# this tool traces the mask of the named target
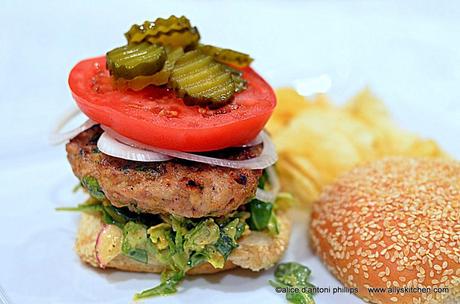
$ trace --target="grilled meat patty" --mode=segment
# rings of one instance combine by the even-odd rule
[[[262,170],[234,169],[203,164],[176,159],[163,162],[137,162],[120,159],[103,154],[97,149],[97,141],[103,131],[99,126],[94,126],[75,137],[66,146],[69,161],[76,176],[80,179],[87,175],[96,178],[107,199],[116,207],[127,207],[132,211],[150,213],[167,213],[192,218],[208,216],[219,216],[228,214],[247,202],[255,193]],[[262,145],[249,148],[234,148],[206,154],[208,155],[240,160],[251,158],[260,155]]]

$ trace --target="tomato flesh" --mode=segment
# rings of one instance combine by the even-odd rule
[[[196,106],[187,106],[182,99],[176,96],[175,92],[164,87],[150,86],[137,92],[131,90],[121,91],[114,88],[108,72],[105,67],[105,56],[80,61],[72,70],[69,76],[69,85],[73,96],[82,112],[95,121],[111,128],[120,134],[137,141],[160,148],[191,152],[211,151],[241,145],[253,139],[263,128],[270,116],[276,104],[276,99],[272,88],[255,72],[250,67],[242,69],[243,76],[248,82],[248,88],[242,92],[235,94],[233,101],[223,107],[213,110]]]

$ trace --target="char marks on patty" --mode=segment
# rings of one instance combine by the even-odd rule
[[[127,207],[132,211],[150,213],[169,213],[181,216],[195,218],[209,216],[219,216],[228,214],[247,202],[255,193],[262,170],[236,169],[215,166],[176,159],[162,162],[137,162],[120,159],[103,154],[97,148],[97,140],[103,131],[99,126],[95,126],[79,134],[66,145],[69,161],[76,176],[80,179],[85,176],[91,176],[97,179],[108,200],[116,207]],[[248,159],[260,155],[263,146],[259,145],[251,148],[233,148],[205,154],[211,156],[239,160]]]

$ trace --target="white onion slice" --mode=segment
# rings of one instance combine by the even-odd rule
[[[100,137],[97,143],[98,149],[103,153],[114,157],[121,158],[126,160],[146,162],[153,162],[166,161],[172,159],[169,156],[151,151],[145,150],[128,145],[121,142],[112,137],[108,132],[104,132]]]
[[[257,187],[255,199],[265,202],[274,202],[276,198],[276,194],[275,196],[272,192],[258,188]]]
[[[267,173],[269,182],[271,189],[271,191],[275,193],[277,195],[279,192],[281,188],[281,185],[278,176],[274,167],[273,166],[269,166],[271,167],[266,168]]]
[[[270,190],[268,191],[258,188],[257,187],[256,194],[256,199],[267,202],[274,202],[281,188],[278,176],[273,166],[269,166],[271,167],[266,168],[267,173],[270,186]]]
[[[190,161],[231,168],[240,169],[244,168],[249,169],[264,169],[274,164],[278,158],[273,144],[269,137],[265,132],[261,132],[260,136],[262,137],[263,149],[261,155],[251,159],[243,160],[232,160],[216,158],[197,154],[178,151],[159,148],[143,144],[128,138],[117,133],[111,129],[105,126],[101,127],[114,138],[121,142],[133,147],[155,152]]]
[[[97,123],[89,119],[85,122],[76,128],[72,130],[65,132],[61,133],[60,131],[64,128],[66,124],[79,114],[81,113],[79,109],[72,109],[63,115],[59,120],[49,137],[48,140],[51,145],[57,145],[65,142],[73,138],[82,132],[92,127]]]

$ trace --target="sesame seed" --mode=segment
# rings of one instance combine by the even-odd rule
[[[433,284],[451,286],[456,279],[460,285],[460,268],[456,267],[460,262],[460,167],[460,163],[435,159],[418,159],[391,158],[382,160],[351,170],[325,189],[321,196],[313,205],[311,228],[313,244],[318,249],[320,244],[325,250],[318,250],[324,259],[332,257],[335,263],[328,267],[346,284],[357,286],[352,277],[361,274],[365,279],[377,275],[383,284],[391,286],[415,287]],[[422,303],[422,297],[427,295],[422,295],[412,303]],[[390,302],[398,302],[399,297],[393,296]],[[371,302],[379,302],[371,298]]]

